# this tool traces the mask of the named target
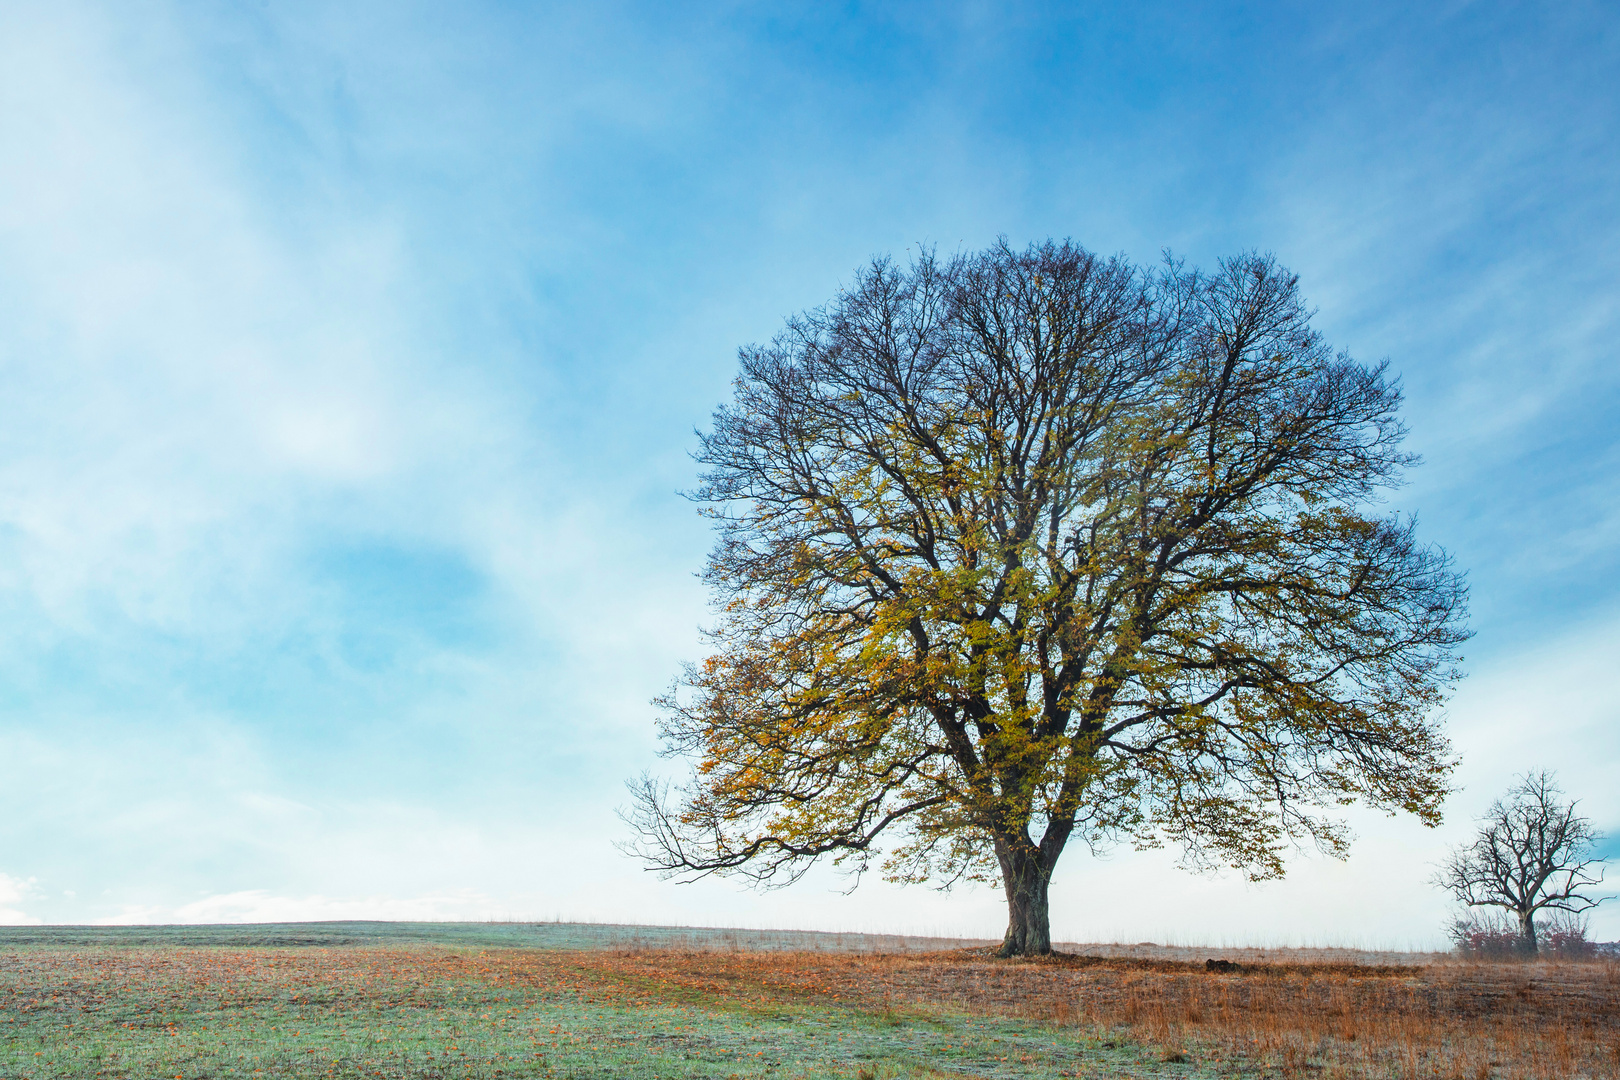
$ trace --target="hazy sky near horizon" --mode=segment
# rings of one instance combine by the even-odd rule
[[[770,337],[788,314],[825,301],[872,255],[1062,237],[1147,262],[1167,248],[1197,264],[1256,247],[1298,272],[1327,339],[1366,361],[1388,358],[1406,385],[1410,444],[1426,461],[1391,499],[1470,573],[1476,633],[1447,723],[1463,760],[1445,827],[1353,813],[1360,840],[1346,864],[1302,854],[1286,881],[1260,886],[1177,871],[1172,853],[1069,854],[1053,888],[1058,938],[1433,944],[1449,908],[1426,881],[1433,863],[1519,770],[1550,767],[1605,830],[1620,829],[1620,22],[1607,4],[1137,4],[1110,12],[1062,4],[498,4],[0,0],[0,922],[211,921],[343,917],[535,917],[999,935],[1006,916],[995,891],[901,889],[818,874],[782,893],[659,882],[614,851],[623,780],[658,764],[650,700],[700,648],[707,527],[677,492],[695,481],[693,430],[728,393],[738,346]],[[1618,903],[1593,920],[1599,937],[1620,938]]]

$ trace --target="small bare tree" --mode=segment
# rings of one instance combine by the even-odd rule
[[[1454,851],[1440,869],[1435,881],[1469,907],[1498,907],[1516,917],[1523,949],[1531,954],[1537,951],[1535,916],[1543,910],[1580,914],[1612,897],[1590,897],[1586,891],[1602,882],[1601,859],[1592,854],[1597,837],[1589,819],[1576,815],[1576,801],[1565,802],[1550,772],[1527,773],[1507,795],[1495,801],[1481,820],[1477,838]]]

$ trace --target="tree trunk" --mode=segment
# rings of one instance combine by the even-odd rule
[[[1009,923],[1003,943],[997,955],[1002,957],[1044,955],[1051,953],[1048,894],[1050,874],[1036,853],[1009,852],[1001,855],[1002,873],[1009,909]]]
[[[1534,922],[1534,911],[1526,912],[1517,912],[1519,918],[1521,942],[1521,948],[1526,954],[1534,956],[1538,953],[1538,944]]]

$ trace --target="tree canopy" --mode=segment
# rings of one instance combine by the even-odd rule
[[[693,778],[675,792],[650,777],[633,786],[637,852],[668,873],[740,873],[766,885],[792,881],[820,856],[905,881],[999,881],[1010,902],[1005,954],[1049,951],[1048,881],[1070,840],[1179,844],[1194,863],[1223,862],[1260,877],[1278,876],[1291,838],[1342,853],[1348,834],[1326,808],[1358,800],[1437,822],[1452,756],[1433,712],[1456,677],[1467,590],[1445,552],[1418,542],[1413,520],[1368,509],[1415,460],[1401,449],[1400,391],[1383,364],[1367,366],[1331,349],[1312,327],[1294,277],[1268,257],[1241,254],[1206,274],[1173,260],[1149,270],[1055,241],[1016,251],[1005,244],[943,260],[926,251],[905,267],[877,259],[827,306],[794,317],[770,344],[744,347],[733,397],[701,437],[701,501],[719,533],[705,573],[718,607],[711,654],[660,700],[665,750],[695,763]]]

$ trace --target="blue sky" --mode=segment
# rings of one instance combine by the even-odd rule
[[[1005,916],[995,892],[842,887],[826,874],[781,893],[659,883],[614,852],[623,779],[657,763],[649,701],[700,648],[706,528],[676,491],[694,483],[693,430],[727,394],[738,345],[768,337],[787,314],[824,301],[871,255],[1063,236],[1146,261],[1167,247],[1197,263],[1259,247],[1299,272],[1328,339],[1367,361],[1387,357],[1406,382],[1411,444],[1427,461],[1392,499],[1470,571],[1477,633],[1448,723],[1464,759],[1445,828],[1356,813],[1361,840],[1347,864],[1302,855],[1285,883],[1185,875],[1167,853],[1070,856],[1054,887],[1054,932],[1061,938],[1429,943],[1446,913],[1428,868],[1517,770],[1552,767],[1602,826],[1620,835],[1620,434],[1620,25],[1601,4],[1271,5],[794,5],[6,2],[0,27],[0,920],[66,922],[323,917],[558,917],[998,934]],[[1594,929],[1620,938],[1620,913],[1604,911]]]

